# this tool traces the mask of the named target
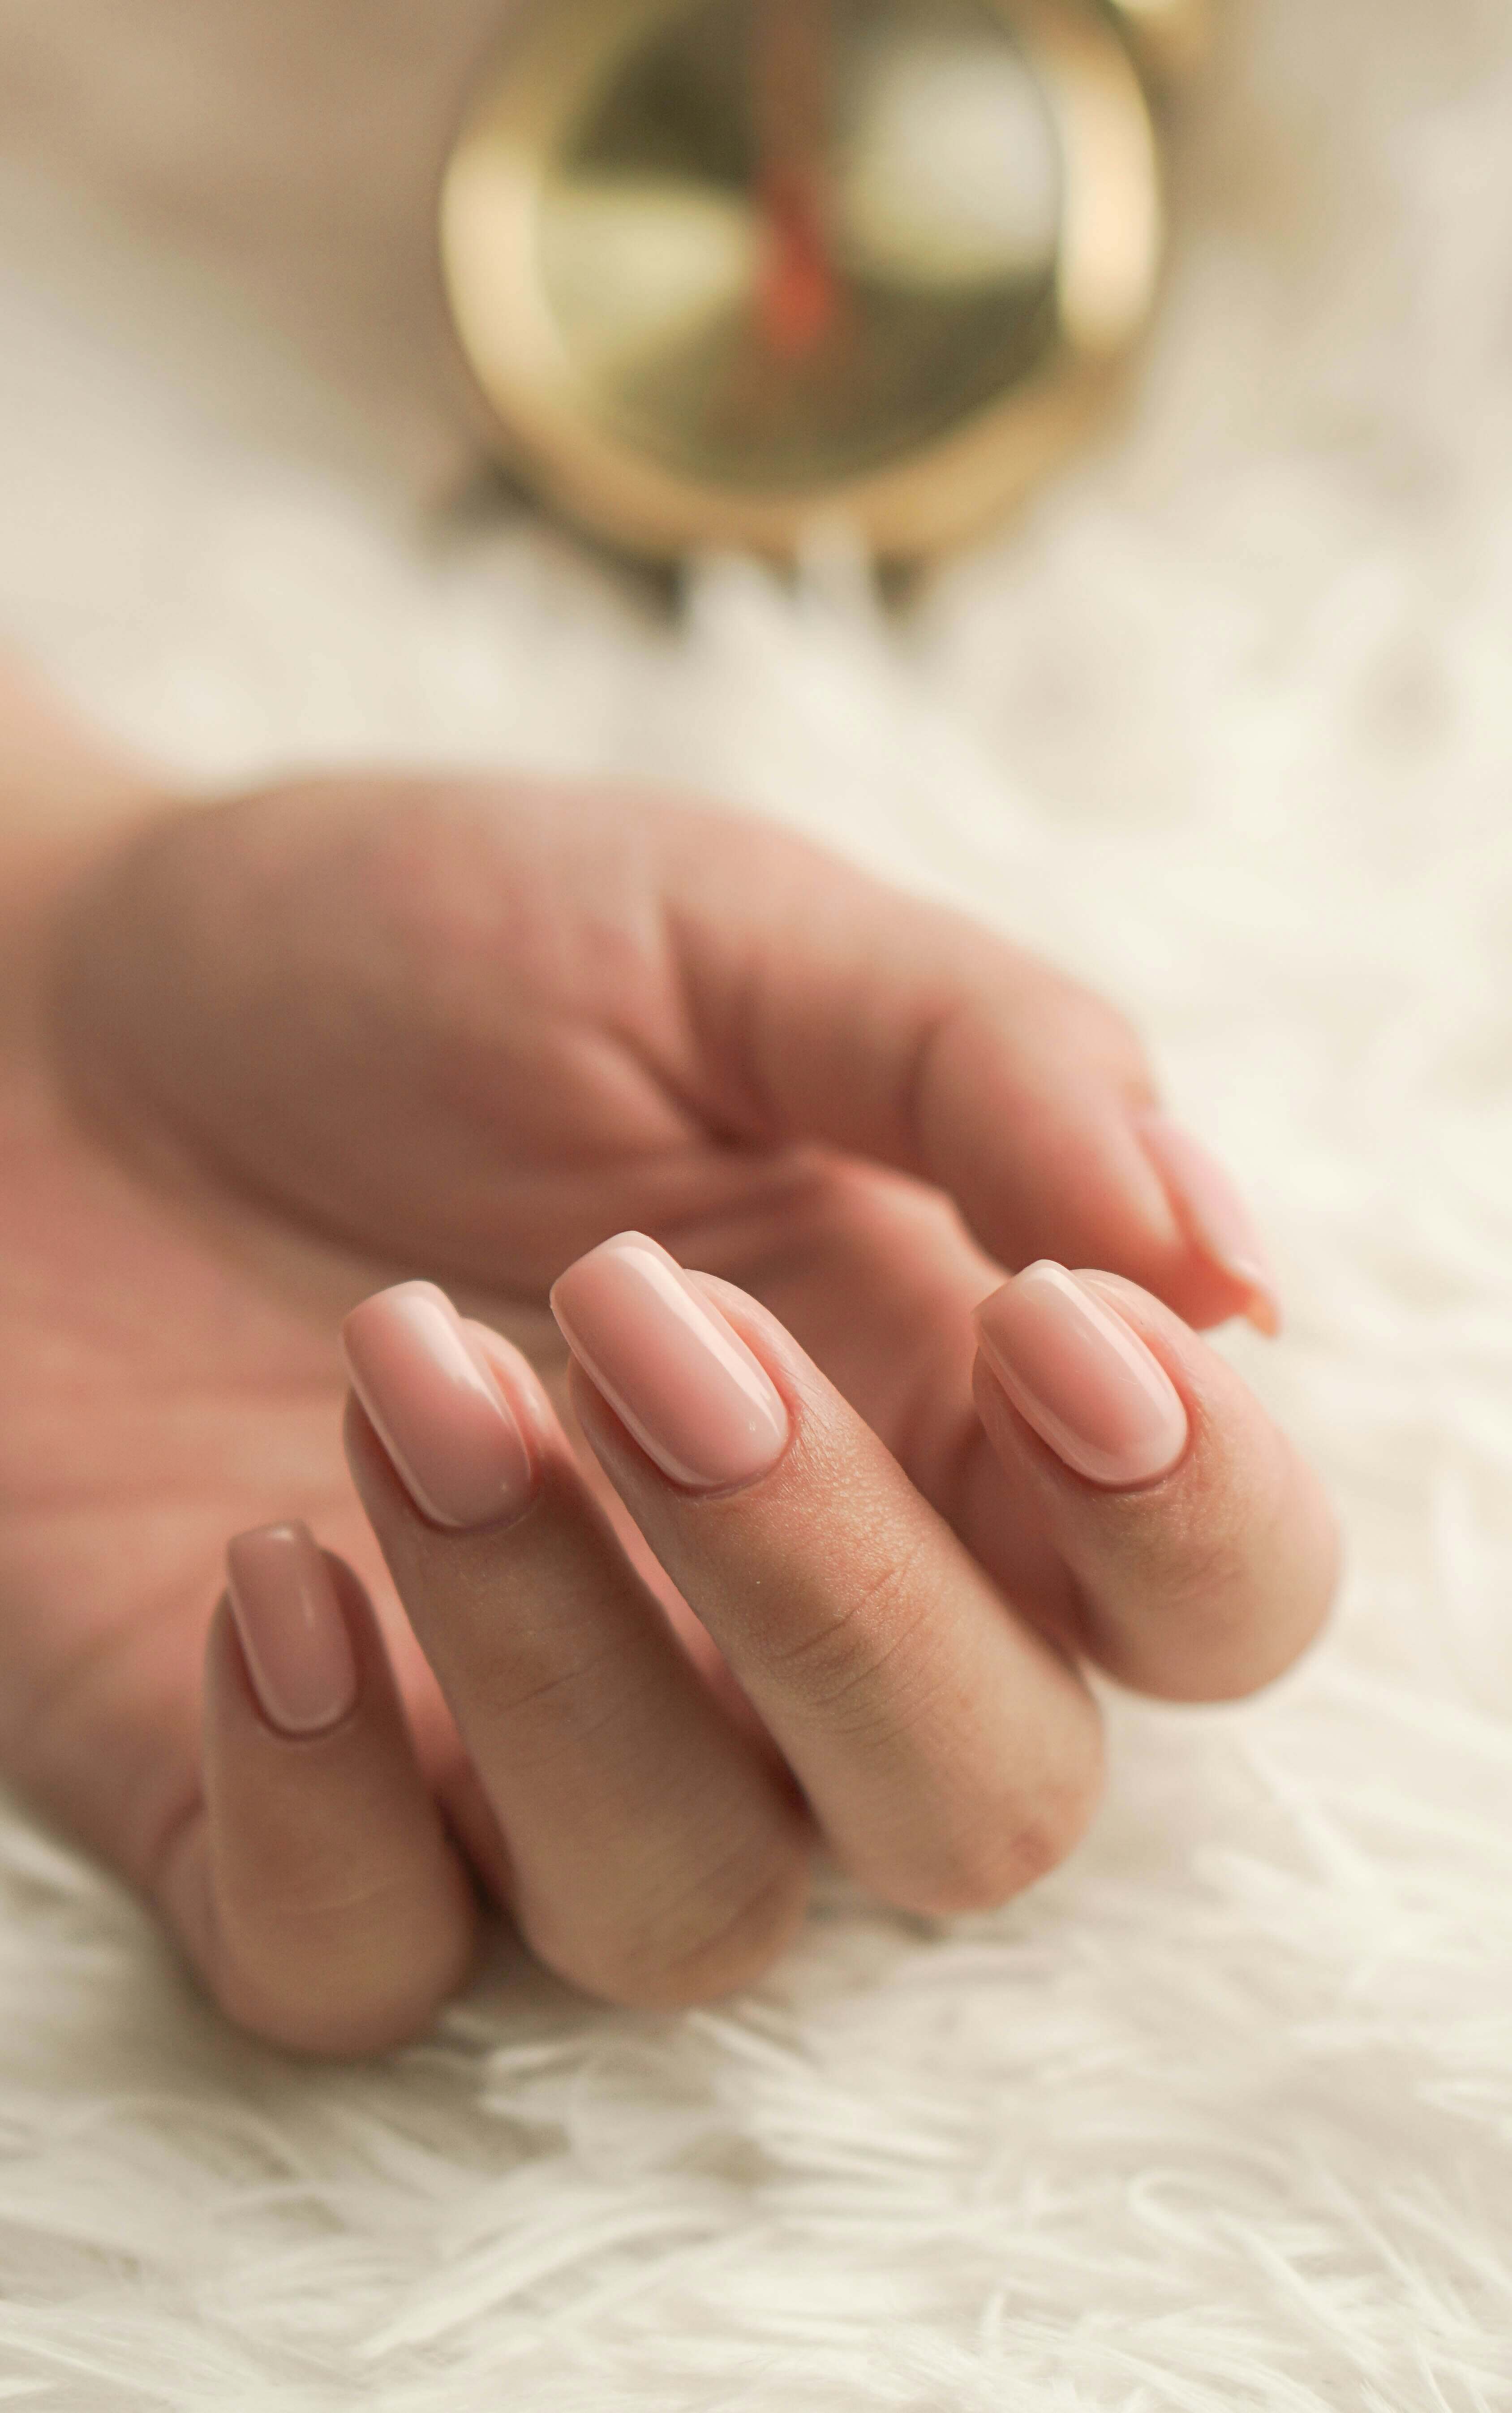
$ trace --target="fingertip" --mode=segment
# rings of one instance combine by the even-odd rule
[[[393,1286],[372,1295],[348,1317],[342,1344],[352,1388],[415,1510],[442,1530],[468,1531],[518,1517],[536,1497],[540,1471],[510,1396],[520,1389],[510,1352],[507,1381],[499,1380],[493,1362],[471,1336],[447,1295],[432,1283],[417,1281]]]
[[[321,1732],[338,1724],[354,1707],[359,1688],[358,1665],[348,1624],[331,1571],[307,1525],[296,1520],[265,1525],[233,1536],[227,1549],[227,1599],[255,1695],[263,1715],[276,1731],[291,1738]]]
[[[1280,1336],[1283,1328],[1283,1310],[1278,1295],[1272,1287],[1258,1285],[1252,1292],[1249,1302],[1244,1311],[1246,1321],[1264,1338],[1274,1339]]]
[[[984,1361],[1019,1415],[1074,1473],[1106,1488],[1128,1489],[1156,1482],[1170,1473],[1186,1453],[1191,1430],[1185,1406],[1168,1373],[1112,1300],[1053,1260],[1039,1259],[978,1305],[974,1318]]]
[[[1182,1400],[1191,1440],[1165,1477],[1134,1488],[1066,1480],[1056,1459],[1074,1464],[1030,1418],[1014,1419],[1002,1386],[979,1376],[978,1405],[994,1445],[1013,1479],[1034,1485],[1049,1539],[1074,1579],[1080,1622],[1079,1646],[1110,1674],[1138,1690],[1171,1700],[1213,1701],[1241,1698],[1283,1674],[1313,1641],[1326,1621],[1338,1578],[1338,1531],[1322,1484],[1232,1367],[1158,1297],[1106,1269],[1081,1269],[1072,1279],[1086,1298],[1098,1300],[1141,1345]]]
[[[571,1452],[555,1407],[537,1369],[521,1348],[495,1328],[476,1319],[462,1316],[459,1326],[465,1342],[500,1392],[526,1442],[538,1473],[551,1455]]]
[[[669,1481],[695,1493],[742,1487],[769,1473],[787,1449],[792,1429],[787,1406],[766,1369],[704,1287],[658,1244],[636,1233],[618,1234],[574,1262],[553,1288],[553,1311],[578,1366],[641,1448]]]
[[[1186,1240],[1243,1300],[1238,1310],[1265,1337],[1278,1336],[1282,1319],[1279,1287],[1254,1216],[1232,1175],[1205,1145],[1161,1110],[1142,1110],[1135,1118],[1135,1128],[1167,1192],[1173,1213]]]
[[[416,1278],[385,1286],[363,1298],[342,1320],[339,1336],[343,1356],[353,1380],[364,1351],[365,1335],[376,1325],[381,1329],[406,1302],[425,1302],[455,1320],[456,1310],[447,1292],[429,1279]]]
[[[585,1269],[595,1266],[602,1259],[627,1251],[643,1252],[682,1272],[679,1260],[653,1236],[638,1229],[627,1228],[607,1236],[571,1261],[551,1284],[547,1300],[565,1340],[569,1337],[558,1311],[559,1302],[564,1312],[568,1312],[567,1302],[583,1282]]]

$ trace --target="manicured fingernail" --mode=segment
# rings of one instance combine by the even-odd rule
[[[672,1480],[693,1489],[716,1488],[752,1480],[777,1461],[788,1439],[788,1416],[780,1397],[759,1363],[734,1328],[658,1243],[637,1233],[624,1233],[600,1245],[570,1266],[552,1291],[552,1310],[574,1356],[641,1446]]]
[[[492,1524],[521,1514],[534,1495],[535,1476],[527,1443],[497,1380],[468,1345],[456,1311],[443,1292],[429,1282],[411,1281],[368,1298],[348,1317],[342,1332],[344,1351],[353,1388],[419,1510],[437,1525],[461,1530]]]
[[[1178,1218],[1197,1248],[1251,1294],[1247,1315],[1259,1330],[1272,1337],[1281,1329],[1282,1312],[1277,1282],[1252,1213],[1229,1174],[1208,1150],[1182,1127],[1162,1114],[1150,1113],[1139,1118],[1145,1143],[1169,1194]]]
[[[257,1529],[235,1537],[228,1547],[228,1588],[238,1636],[258,1698],[270,1724],[289,1735],[306,1735],[333,1725],[349,1710],[357,1695],[358,1673],[349,1636],[324,1558],[306,1526],[293,1521]]]
[[[1156,1358],[1113,1307],[1059,1265],[1042,1260],[1026,1268],[979,1307],[976,1319],[984,1355],[1015,1409],[1073,1470],[1104,1486],[1125,1488],[1150,1481],[1173,1468],[1186,1446],[1189,1427],[1181,1399]]]

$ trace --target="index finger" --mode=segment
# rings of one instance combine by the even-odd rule
[[[1318,1634],[1331,1601],[1338,1570],[1338,1537],[1319,1480],[1231,1368],[1156,1299],[1119,1277],[1037,1263],[981,1304],[975,1392],[986,1440],[1009,1479],[1001,1490],[1018,1517],[1028,1503],[1067,1574],[1075,1645],[1122,1682],[1163,1697],[1193,1700],[1239,1697],[1286,1670]]]

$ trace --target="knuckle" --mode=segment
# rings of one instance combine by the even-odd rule
[[[1005,983],[999,961],[984,966],[976,988],[954,1035],[972,1047],[984,1038],[995,1043],[1005,1015],[1041,1055],[1074,1056],[1079,1063],[1103,1065],[1122,1081],[1143,1088],[1149,1080],[1148,1051],[1143,1037],[1128,1014],[1106,997],[1037,955],[1026,953],[1016,956]],[[984,1005],[987,996],[999,1001]]]
[[[938,1018],[912,1071],[910,1097],[911,1128],[926,1138],[941,1115],[959,1111],[962,1097],[1006,1093],[1011,1099],[1039,1101],[1052,1082],[1059,1090],[1070,1077],[1079,1089],[1103,1083],[1133,1103],[1153,1103],[1156,1089],[1146,1044],[1132,1021],[1114,1004],[1036,960],[1024,965],[1015,978],[986,984],[987,993],[962,999]]]
[[[1050,1873],[1067,1855],[1075,1839],[1064,1833],[1054,1820],[1035,1815],[956,1835],[939,1846],[904,1881],[888,1886],[885,1896],[895,1906],[927,1916],[947,1917],[998,1909]]]
[[[1088,1746],[1053,1776],[1043,1781],[1030,1802],[1018,1797],[958,1822],[936,1837],[910,1870],[897,1872],[881,1890],[893,1906],[928,1917],[947,1917],[997,1910],[1060,1867],[1083,1839],[1102,1795],[1101,1737],[1090,1726]]]
[[[921,1566],[928,1546],[921,1532],[884,1550],[871,1573],[849,1590],[842,1603],[805,1618],[799,1630],[785,1639],[768,1643],[765,1655],[769,1671],[831,1727],[872,1724],[880,1714],[893,1718],[905,1682],[901,1664],[928,1623],[928,1587],[920,1582]]]
[[[1103,1065],[1124,1080],[1141,1084],[1149,1078],[1148,1055],[1142,1036],[1125,1012],[1097,992],[1058,973],[1048,974],[1052,990],[1045,1003],[1061,1046],[1084,1061]]]
[[[420,1947],[375,1957],[371,1950],[344,1949],[338,1935],[321,1945],[317,1935],[270,1934],[260,1949],[223,1939],[207,1976],[215,2001],[233,2024],[284,2050],[317,2056],[348,2056],[382,2052],[425,2035],[445,2002],[464,1981],[471,1962],[471,1929],[441,1939],[438,1949]]]
[[[564,1656],[558,1636],[547,1634],[538,1652],[520,1647],[511,1636],[500,1636],[498,1651],[480,1659],[468,1672],[471,1702],[479,1731],[505,1741],[518,1765],[526,1759],[540,1774],[589,1750],[602,1747],[615,1727],[633,1712],[634,1686],[624,1680],[634,1651],[609,1643],[575,1658]]]
[[[223,2013],[242,2029],[287,2050],[315,2055],[358,2055],[387,2050],[425,2034],[442,2006],[466,1980],[472,1965],[477,1930],[475,1902],[460,1866],[425,1862],[375,1876],[342,1879],[318,1866],[302,1884],[271,1873],[206,1868],[201,1918],[186,1942],[203,1980]]]
[[[243,1970],[225,1970],[214,1991],[217,2006],[232,2024],[261,2041],[289,2052],[313,2057],[353,2057],[382,2052],[417,2040],[427,2032],[445,1996],[439,1993],[417,1997],[409,1991],[392,1998],[384,1996],[334,2002],[321,1992],[293,1997]]]
[[[796,1833],[767,1852],[754,1867],[704,1883],[656,1916],[632,1922],[621,1917],[611,1932],[555,1945],[529,1921],[521,1919],[527,1940],[540,1958],[586,1991],[626,2007],[662,2010],[685,2008],[734,1994],[763,1974],[792,1939],[807,1908],[809,1874],[808,1839]]]

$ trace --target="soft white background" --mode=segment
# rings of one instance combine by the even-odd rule
[[[1115,1706],[1112,1788],[1095,1836],[1065,1872],[1003,1914],[936,1931],[831,1893],[795,1954],[754,1997],[685,2019],[587,2009],[506,1954],[428,2046],[373,2067],[307,2069],[241,2044],[188,1992],[134,1906],[17,1814],[0,1816],[0,2401],[84,2408],[699,2413],[938,2408],[940,2413],[1478,2413],[1512,2404],[1512,53],[1505,0],[1235,0],[1219,65],[1186,139],[1182,249],[1139,411],[1118,437],[890,629],[832,573],[796,600],[737,563],[701,570],[679,621],[528,518],[426,513],[374,464],[361,408],[186,268],[18,158],[0,168],[0,622],[120,733],[209,780],[349,754],[665,772],[805,825],[1034,937],[1137,1013],[1180,1107],[1240,1169],[1274,1236],[1291,1314],[1282,1344],[1226,1343],[1323,1462],[1346,1520],[1351,1569],[1336,1630],[1304,1670],[1260,1704],[1208,1714]]]

